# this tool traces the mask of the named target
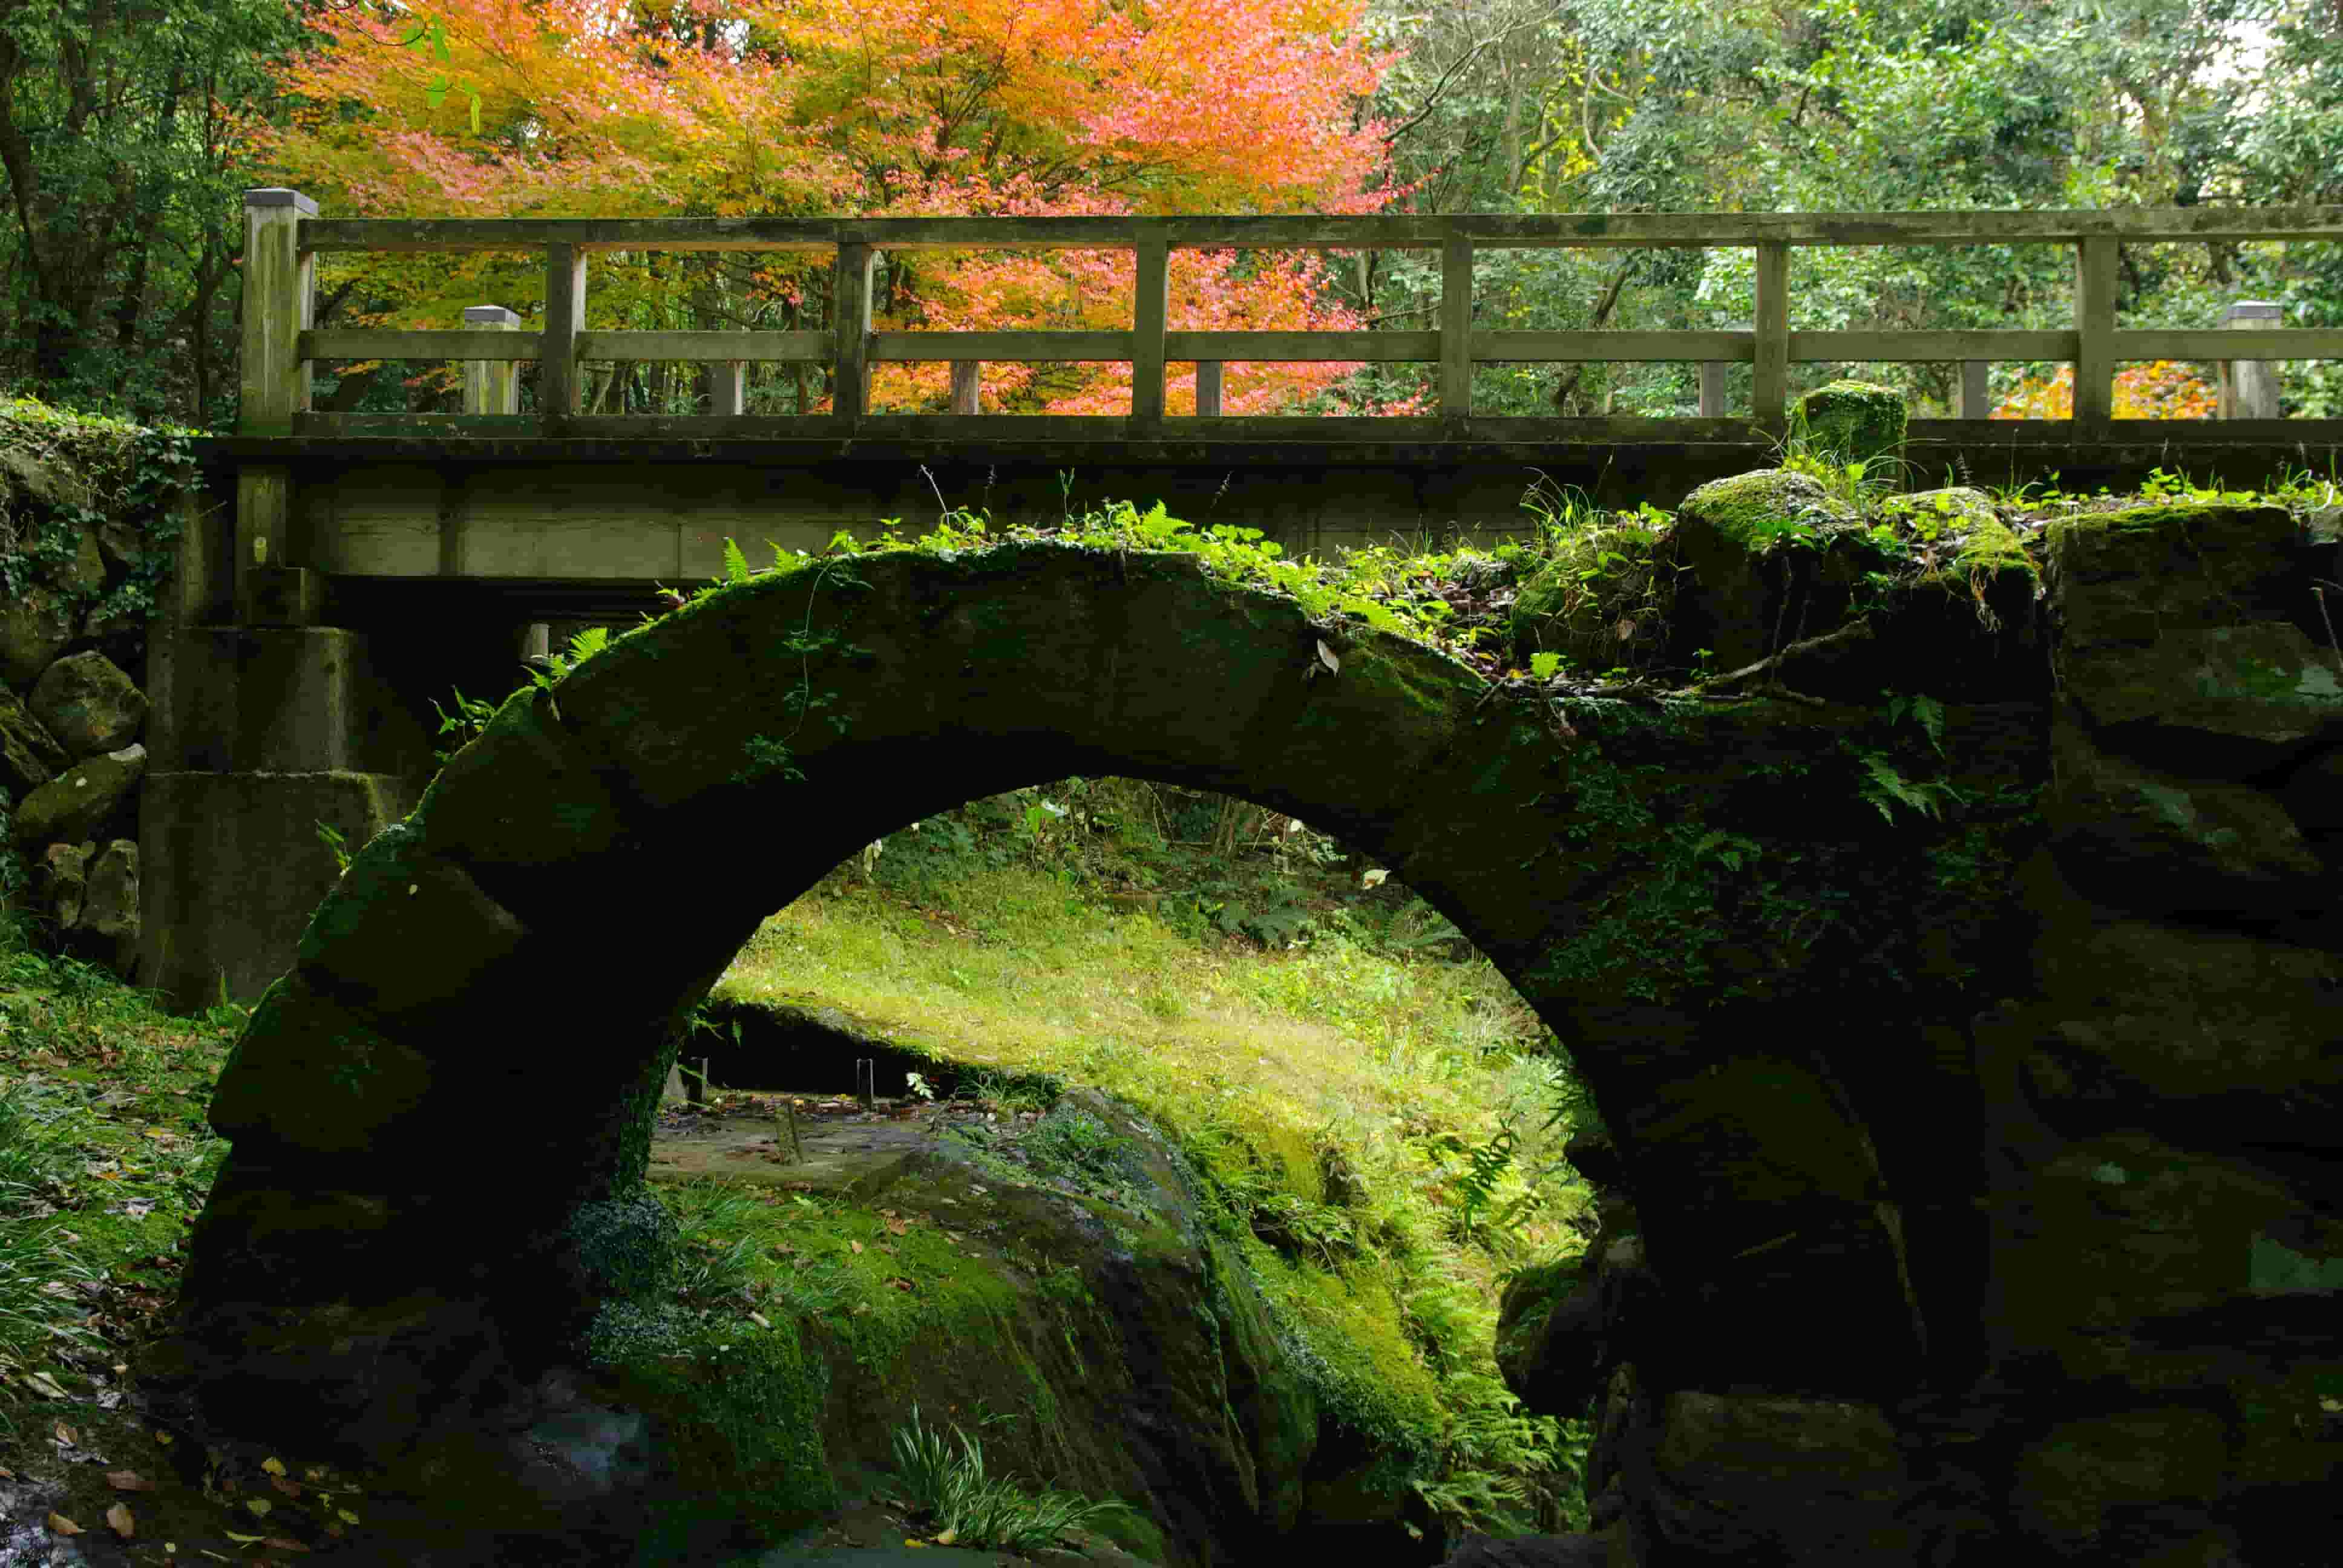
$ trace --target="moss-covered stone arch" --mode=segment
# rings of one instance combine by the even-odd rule
[[[962,800],[1074,773],[1134,775],[1232,793],[1288,810],[1372,853],[1456,922],[1583,1057],[1629,1166],[1652,1258],[1763,1343],[1784,1385],[1875,1396],[1916,1376],[1923,1332],[1871,1129],[1803,1041],[1705,1025],[1694,1000],[1618,980],[1634,949],[1589,962],[1587,908],[1626,878],[1697,900],[1744,848],[1687,842],[1678,868],[1668,823],[1622,807],[1623,793],[1677,766],[1779,794],[1762,774],[1801,749],[1827,755],[1847,716],[1728,702],[1675,727],[1523,707],[1440,653],[1394,636],[1313,624],[1293,600],[1217,581],[1189,557],[1025,541],[974,551],[835,558],[727,588],[616,643],[549,687],[518,694],[439,776],[410,818],[367,845],[307,929],[296,969],[269,990],[219,1081],[211,1119],[235,1144],[196,1233],[175,1367],[216,1412],[266,1409],[269,1429],[376,1453],[565,1360],[598,1302],[629,1287],[660,1238],[640,1189],[651,1115],[677,1028],[762,919],[870,839]],[[1746,950],[1715,956],[1718,987],[1770,961]]]

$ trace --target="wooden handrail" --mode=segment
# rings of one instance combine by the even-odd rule
[[[955,416],[978,418],[978,368],[983,361],[1120,361],[1134,366],[1131,434],[1163,429],[1163,368],[1172,362],[1198,364],[1198,417],[1217,419],[1223,362],[1409,361],[1437,364],[1441,428],[1457,432],[1469,415],[1471,367],[1481,363],[1670,361],[1752,365],[1755,424],[1777,436],[1785,423],[1789,365],[1800,362],[2054,360],[2076,364],[2075,427],[2105,432],[2117,363],[2147,359],[2243,361],[2343,357],[2343,329],[2117,329],[2113,306],[2119,243],[2343,238],[2343,207],[2194,208],[2046,212],[1341,216],[1289,215],[1131,217],[494,219],[322,219],[297,192],[248,191],[243,435],[291,435],[307,420],[310,362],[322,358],[444,358],[482,363],[540,360],[538,421],[548,433],[572,432],[580,361],[622,359],[725,365],[737,394],[739,367],[750,362],[827,362],[833,367],[833,423],[864,417],[870,366],[879,362],[952,361]],[[2076,326],[2055,330],[1795,331],[1788,327],[1788,255],[1793,246],[2014,243],[2070,244],[2077,250]],[[1756,252],[1755,322],[1727,331],[1525,331],[1472,327],[1472,258],[1479,248],[1751,246]],[[1170,331],[1162,297],[1172,248],[1439,248],[1444,288],[1434,330],[1367,332]],[[1117,248],[1137,251],[1141,288],[1130,330],[937,332],[871,331],[870,272],[886,250]],[[588,256],[637,249],[804,251],[834,256],[833,312],[856,331],[586,331],[582,322]],[[315,255],[322,251],[537,250],[545,257],[549,307],[538,331],[310,329]],[[1721,381],[1704,377],[1703,413],[1721,413]],[[746,421],[737,396],[718,399],[726,418]]]

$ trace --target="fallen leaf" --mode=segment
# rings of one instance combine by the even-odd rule
[[[912,1292],[915,1288],[914,1282],[908,1279],[898,1277],[890,1280],[890,1283],[898,1290],[908,1292]]]
[[[283,1495],[298,1498],[303,1491],[299,1483],[286,1477],[272,1475],[269,1483]]]
[[[308,1553],[312,1548],[299,1542],[286,1538],[275,1537],[265,1537],[260,1543],[272,1548],[298,1553]]]
[[[108,1508],[106,1516],[106,1522],[119,1535],[126,1539],[135,1538],[135,1523],[133,1514],[126,1505],[117,1503]]]
[[[128,1470],[107,1471],[106,1477],[110,1485],[118,1491],[145,1491],[153,1490],[153,1483],[136,1472]]]
[[[859,1255],[865,1251],[864,1244],[858,1241],[850,1241],[850,1245],[853,1253]]]
[[[1319,657],[1329,674],[1338,674],[1340,669],[1340,660],[1322,640],[1318,640],[1316,645]]]
[[[890,1218],[885,1227],[890,1234],[902,1235],[907,1233],[909,1227],[908,1222],[902,1220]]]
[[[55,1439],[58,1443],[68,1447],[76,1445],[77,1440],[75,1431],[61,1421],[55,1423],[54,1429]]]
[[[270,1455],[262,1462],[262,1470],[274,1476],[285,1476],[287,1473],[287,1468],[281,1459]]]
[[[84,1533],[84,1528],[75,1522],[57,1513],[52,1512],[47,1515],[46,1523],[55,1533],[70,1536]]]
[[[360,1523],[359,1517],[350,1511],[343,1508],[337,1508],[335,1512],[339,1520],[348,1524],[355,1525]]]
[[[771,1326],[770,1322],[759,1312],[751,1312],[748,1315],[749,1321],[760,1328],[769,1330]]]
[[[934,1539],[938,1545],[951,1545],[957,1539],[957,1529],[953,1527],[942,1531]]]
[[[267,1500],[256,1498],[246,1500],[246,1506],[255,1516],[266,1516],[270,1511],[273,1505]]]
[[[254,1543],[261,1541],[263,1536],[242,1534],[233,1531],[224,1532],[231,1541],[239,1543]]]
[[[155,1442],[160,1445],[168,1446],[174,1440],[170,1432],[157,1432],[153,1434]]]

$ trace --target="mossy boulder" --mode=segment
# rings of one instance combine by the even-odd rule
[[[86,759],[61,770],[56,777],[31,791],[17,806],[12,827],[12,842],[21,849],[57,841],[78,841],[92,837],[134,789],[146,769],[146,755],[144,746],[135,744],[122,749]]]
[[[72,596],[37,582],[25,584],[21,591],[0,598],[0,682],[21,688],[33,682],[74,638],[76,621],[76,599]]]
[[[65,749],[5,684],[0,684],[0,789],[5,789],[12,799],[18,799],[55,778],[71,760]]]
[[[1871,536],[1851,505],[1832,496],[1820,480],[1805,473],[1768,468],[1711,482],[1692,492],[1678,509],[1673,532],[1676,561],[1691,574],[1676,588],[1671,648],[1686,659],[1704,648],[1713,655],[1714,668],[1729,670],[1754,661],[1786,642],[1828,631],[1840,621],[1862,573],[1893,568],[1897,551]],[[1785,621],[1782,611],[1793,598],[1803,608],[1795,625]]]
[[[123,670],[101,652],[88,651],[56,659],[40,677],[30,692],[29,709],[74,758],[119,749],[136,736],[147,712],[147,699]]]
[[[1828,460],[1844,464],[1867,461],[1896,452],[1905,442],[1908,413],[1904,397],[1891,387],[1856,380],[1837,380],[1795,399],[1790,410],[1790,431],[1793,440],[1803,440],[1811,450]]]
[[[1513,660],[1524,669],[1537,651],[1554,651],[1592,673],[1630,665],[1664,646],[1666,620],[1674,588],[1669,534],[1634,522],[1588,529],[1562,539],[1546,565],[1520,587],[1511,614]]]

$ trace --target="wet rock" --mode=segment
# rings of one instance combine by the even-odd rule
[[[12,799],[18,799],[51,779],[71,761],[65,749],[5,685],[0,685],[0,788],[5,788]]]
[[[104,655],[92,650],[58,658],[42,674],[33,688],[28,709],[75,759],[119,749],[136,736],[146,715],[147,700],[126,673]]]
[[[114,839],[95,859],[88,869],[85,892],[76,919],[68,924],[75,944],[119,975],[128,976],[136,957],[139,925],[138,845],[133,840]]]
[[[40,897],[61,930],[72,926],[80,917],[86,890],[88,867],[97,847],[92,842],[76,845],[59,843],[46,846],[39,863],[41,879]]]
[[[136,786],[146,769],[146,755],[144,746],[136,745],[77,762],[31,793],[19,804],[14,820],[11,841],[22,849],[61,840],[77,840],[103,825]]]
[[[74,600],[67,595],[38,583],[25,583],[20,592],[0,598],[0,680],[19,688],[30,685],[60,655],[75,636]]]

